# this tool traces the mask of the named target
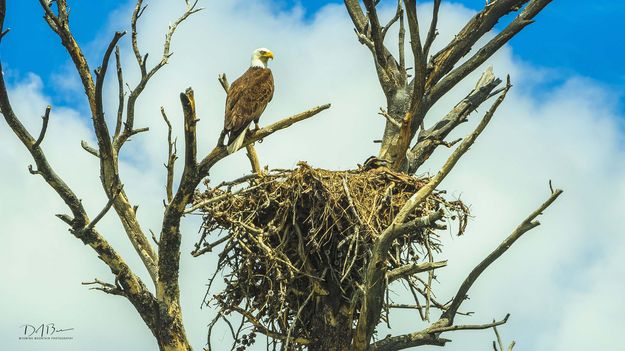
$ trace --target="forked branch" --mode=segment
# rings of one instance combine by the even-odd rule
[[[498,0],[485,8],[482,12],[478,13],[456,37],[450,45],[437,54],[433,60],[434,70],[428,78],[428,86],[431,90],[429,101],[430,105],[437,101],[459,82],[476,69],[496,52],[505,44],[528,25],[533,23],[533,18],[549,4],[552,0],[531,0],[513,21],[502,31],[498,34],[461,65],[451,71],[457,63],[486,32],[490,31],[500,18],[509,12],[519,10],[529,0]]]
[[[528,216],[502,243],[474,268],[460,286],[455,296],[450,305],[449,309],[442,314],[441,319],[446,319],[453,324],[453,320],[460,306],[465,299],[470,288],[484,271],[487,268],[500,257],[524,234],[530,230],[541,224],[535,219],[545,211],[563,192],[561,189],[555,189],[547,200]]]
[[[402,335],[396,336],[390,336],[371,345],[370,350],[381,351],[395,351],[423,345],[431,345],[444,346],[449,340],[440,337],[440,333],[459,330],[480,329],[485,329],[493,327],[506,323],[509,316],[508,314],[502,321],[493,321],[493,323],[478,325],[454,325],[453,322],[460,306],[465,299],[470,288],[484,271],[487,268],[507,251],[522,235],[541,224],[535,219],[540,215],[562,194],[562,190],[554,189],[547,200],[528,216],[498,247],[473,269],[461,285],[453,300],[442,314],[439,320],[435,322],[425,329]]]
[[[37,172],[68,206],[72,215],[59,215],[57,216],[70,226],[70,232],[95,251],[99,259],[107,265],[124,291],[128,292],[127,296],[131,303],[136,306],[138,310],[149,310],[153,308],[152,304],[153,299],[143,283],[130,269],[123,259],[94,227],[98,220],[103,217],[104,210],[92,221],[93,225],[89,226],[90,221],[80,199],[52,168],[38,143],[26,129],[12,109],[4,79],[4,74],[0,63],[0,110],[5,120],[13,132],[29,151],[37,166]],[[6,0],[0,0],[0,24],[4,23]],[[154,321],[148,316],[144,316],[149,327],[154,327]],[[65,8],[65,2],[58,1],[60,12]],[[67,20],[66,15],[62,15],[60,19]],[[3,32],[1,25],[0,32]]]
[[[141,71],[141,79],[135,88],[131,90],[127,103],[126,112],[126,119],[122,133],[114,140],[115,147],[119,150],[123,145],[132,135],[137,134],[134,128],[135,112],[135,107],[138,99],[152,77],[162,68],[167,64],[169,59],[173,54],[171,51],[171,41],[179,25],[192,15],[203,9],[197,7],[198,1],[186,2],[187,6],[183,14],[172,24],[168,28],[163,45],[163,52],[161,57],[157,64],[149,70],[147,68],[147,62],[148,54],[142,55],[139,49],[138,44],[137,22],[147,7],[142,0],[138,0],[133,13],[131,21],[131,36],[133,50]]]

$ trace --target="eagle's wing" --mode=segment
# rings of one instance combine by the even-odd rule
[[[226,101],[224,129],[230,132],[237,132],[247,127],[253,121],[257,121],[264,110],[273,97],[274,87],[273,77],[270,69],[252,67],[246,71],[243,75],[233,82],[229,90]]]

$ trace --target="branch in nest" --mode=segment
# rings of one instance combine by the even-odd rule
[[[220,254],[217,272],[232,271],[226,278],[226,288],[220,295],[227,305],[241,306],[249,299],[254,302],[254,309],[248,311],[267,328],[287,337],[293,320],[299,319],[291,334],[309,338],[314,309],[308,305],[299,313],[308,295],[313,291],[322,300],[339,295],[341,301],[347,301],[341,308],[352,324],[362,311],[355,310],[362,302],[365,267],[370,261],[372,245],[389,225],[397,211],[427,180],[395,173],[385,167],[353,171],[331,171],[315,168],[301,163],[297,169],[268,174],[267,177],[247,176],[236,181],[224,183],[195,196],[194,204],[204,215],[204,230],[193,255],[213,249],[220,244],[227,256]],[[395,254],[382,264],[382,291],[388,286],[384,274],[393,267],[390,280],[403,278],[407,275],[444,266],[444,262],[416,264],[416,246],[423,246],[423,235],[429,235],[446,212],[437,210],[443,208],[449,210],[449,205],[435,193],[428,199],[419,212],[410,216],[408,222],[393,228],[393,236],[400,236],[396,245],[415,248],[402,254]],[[208,234],[228,230],[228,236],[215,237],[213,243],[205,244]],[[329,279],[321,280],[315,266],[327,267]],[[250,183],[235,193],[226,192],[226,187],[238,186]],[[289,320],[285,325],[268,324],[264,321]],[[248,270],[250,262],[254,267],[253,271]]]
[[[237,306],[226,306],[227,309],[235,311],[242,315],[255,327],[257,331],[274,339],[282,340],[284,341],[288,339],[288,336],[268,330],[257,318],[255,318],[252,314],[245,310]],[[294,338],[290,338],[290,340],[297,344],[306,345],[310,345],[310,340],[300,337],[296,337]]]
[[[403,223],[403,219],[399,220],[402,211],[394,218],[392,223],[387,227],[373,245],[371,258],[366,267],[366,273],[362,305],[354,339],[355,348],[359,350],[364,350],[369,343],[375,329],[381,311],[383,299],[381,298],[386,290],[386,284],[382,284],[386,276],[386,266],[384,263],[389,257],[389,250],[392,242],[401,235],[413,230],[417,228],[426,227],[433,225],[444,216],[444,212],[440,210],[418,218],[408,223]],[[414,194],[402,208],[403,211],[415,195]],[[418,194],[426,187],[424,186],[416,193]],[[429,196],[431,192],[424,196]]]
[[[232,234],[228,234],[212,243],[208,244],[200,249],[199,247],[195,247],[197,248],[191,252],[192,256],[196,257],[208,252],[212,252],[213,249],[223,243],[231,239],[232,238]]]

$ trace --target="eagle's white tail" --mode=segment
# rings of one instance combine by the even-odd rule
[[[228,154],[231,154],[240,149],[244,141],[247,130],[247,128],[246,127],[236,138],[236,139],[227,146],[227,150]]]

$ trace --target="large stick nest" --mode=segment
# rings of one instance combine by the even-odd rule
[[[429,180],[394,172],[385,167],[347,171],[331,171],[313,168],[301,162],[295,170],[277,170],[261,177],[251,175],[232,182],[226,182],[197,195],[194,200],[195,208],[202,212],[204,224],[201,237],[193,254],[197,256],[224,243],[213,279],[219,271],[224,275],[225,289],[212,297],[220,307],[222,316],[234,311],[242,314],[255,330],[284,341],[288,335],[297,344],[297,338],[310,339],[312,330],[328,304],[352,321],[357,320],[359,308],[358,289],[363,283],[372,244],[389,225],[405,202]],[[392,246],[388,269],[423,260],[429,251],[441,251],[441,245],[434,227],[426,227],[400,237]],[[409,220],[443,209],[449,218],[459,218],[459,235],[463,232],[468,214],[467,208],[459,201],[446,201],[442,192],[435,192],[412,214]],[[253,337],[244,344],[253,342]]]

